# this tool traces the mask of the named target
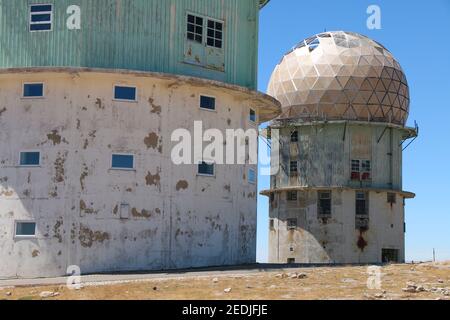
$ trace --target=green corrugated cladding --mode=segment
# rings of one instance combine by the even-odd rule
[[[159,72],[205,78],[243,86],[254,90],[257,86],[257,61],[259,0],[0,0],[0,68],[33,67],[77,67],[122,69]],[[215,52],[215,59],[222,59],[220,68],[208,68],[187,63],[188,42],[186,38],[186,12],[195,13],[225,21],[224,48],[220,53]],[[49,32],[29,32],[29,4],[44,4],[54,4],[53,30]],[[81,30],[68,30],[66,23],[68,17],[67,8],[71,5],[78,5],[81,9]]]

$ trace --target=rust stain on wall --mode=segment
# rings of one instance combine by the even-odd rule
[[[101,110],[105,109],[104,105],[103,104],[101,99],[99,98],[97,98],[95,104],[96,107]]]
[[[159,167],[157,170],[157,173],[153,175],[151,172],[148,172],[148,173],[145,179],[146,179],[146,185],[149,186],[156,186],[161,192],[161,178],[160,176],[161,170]]]
[[[146,210],[144,209],[141,211],[139,211],[135,208],[133,208],[131,214],[132,212],[132,216],[136,218],[144,218],[148,219],[152,217],[156,214],[161,214],[161,210],[158,208],[153,211]]]
[[[156,105],[153,98],[149,98],[148,103],[149,101],[149,103],[152,108],[151,113],[155,114],[160,115],[162,111],[162,107],[160,105]]]
[[[39,256],[40,252],[41,251],[35,250],[33,250],[32,255],[33,258],[35,258]]]
[[[183,190],[187,190],[189,186],[188,182],[185,180],[181,180],[177,183],[176,188],[177,191]]]
[[[88,214],[96,214],[99,212],[87,206],[84,200],[80,200],[80,214],[82,215],[83,213]]]
[[[60,229],[63,224],[63,221],[61,217],[56,223],[53,228],[54,238],[58,239],[58,242],[61,243],[62,243],[63,239],[61,234],[61,230]]]
[[[59,134],[57,130],[53,130],[51,133],[47,134],[47,139],[52,142],[54,146],[61,144],[61,142],[68,144],[65,138],[64,138]]]
[[[146,138],[145,136],[144,142],[147,147],[147,149],[154,149],[158,150],[159,153],[162,153],[162,138],[159,137],[156,133],[152,132]]]
[[[90,248],[92,247],[94,243],[102,243],[108,240],[110,240],[110,236],[109,233],[98,231],[94,231],[92,230],[88,227],[81,224],[80,227],[79,236],[79,240],[81,245],[86,248]]]
[[[88,168],[86,164],[84,162],[83,166],[83,170],[80,176],[80,182],[81,190],[84,191],[85,189],[85,180],[87,176],[88,178]]]
[[[54,164],[55,172],[54,182],[56,183],[60,183],[64,182],[65,178],[65,165],[67,154],[67,152],[66,151],[63,155],[59,152]]]

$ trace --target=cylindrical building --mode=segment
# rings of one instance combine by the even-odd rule
[[[347,32],[326,32],[307,39],[286,54],[274,70],[268,92],[282,103],[282,115],[271,123],[272,138],[275,139],[274,129],[279,130],[279,148],[273,148],[272,160],[279,159],[279,171],[271,180],[271,189],[262,192],[270,198],[269,261],[279,263],[364,263],[401,262],[405,260],[405,219],[404,200],[415,195],[402,189],[402,151],[406,140],[417,136],[417,129],[405,127],[409,111],[409,89],[403,70],[388,50],[377,42],[358,34]]]
[[[132,0],[83,1],[78,6],[67,0],[32,1],[24,0],[5,0],[0,2],[0,278],[60,276],[65,275],[69,266],[79,266],[82,273],[199,267],[254,263],[256,258],[256,165],[227,165],[211,164],[175,165],[171,158],[173,131],[182,128],[194,132],[194,121],[202,121],[204,129],[242,129],[257,128],[258,123],[275,118],[280,112],[279,103],[272,97],[256,92],[258,16],[260,7],[268,1],[244,0],[225,3],[221,0]]]

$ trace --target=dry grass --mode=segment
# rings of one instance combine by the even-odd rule
[[[297,299],[306,300],[329,299],[337,300],[370,299],[450,299],[445,293],[428,291],[416,293],[407,293],[402,290],[409,281],[422,286],[427,290],[433,288],[445,288],[450,289],[450,263],[430,264],[415,265],[390,265],[382,268],[382,290],[368,290],[367,285],[367,267],[331,267],[282,270],[270,272],[258,272],[242,275],[216,275],[197,277],[182,277],[175,279],[155,279],[144,281],[104,285],[87,285],[80,290],[70,290],[63,286],[29,287],[5,288],[0,290],[0,299],[27,300],[39,300],[41,292],[46,291],[57,292],[58,296],[48,299],[63,300],[212,300],[218,299],[235,300],[245,299],[250,300],[282,300]],[[286,275],[295,272],[307,274],[305,279],[294,279]],[[231,288],[231,292],[225,293],[226,288]]]

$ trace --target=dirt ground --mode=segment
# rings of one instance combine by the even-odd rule
[[[434,263],[398,265],[385,266],[381,268],[381,288],[369,289],[368,284],[369,275],[367,267],[330,267],[275,270],[268,272],[259,272],[243,274],[236,273],[232,275],[210,275],[191,277],[165,278],[115,284],[84,284],[80,290],[70,290],[65,286],[27,287],[0,288],[0,300],[39,300],[43,299],[60,300],[217,300],[260,300],[327,300],[352,300],[356,299],[403,300],[415,299],[426,300],[450,300],[450,262],[444,263]],[[54,297],[43,298],[46,294]]]

